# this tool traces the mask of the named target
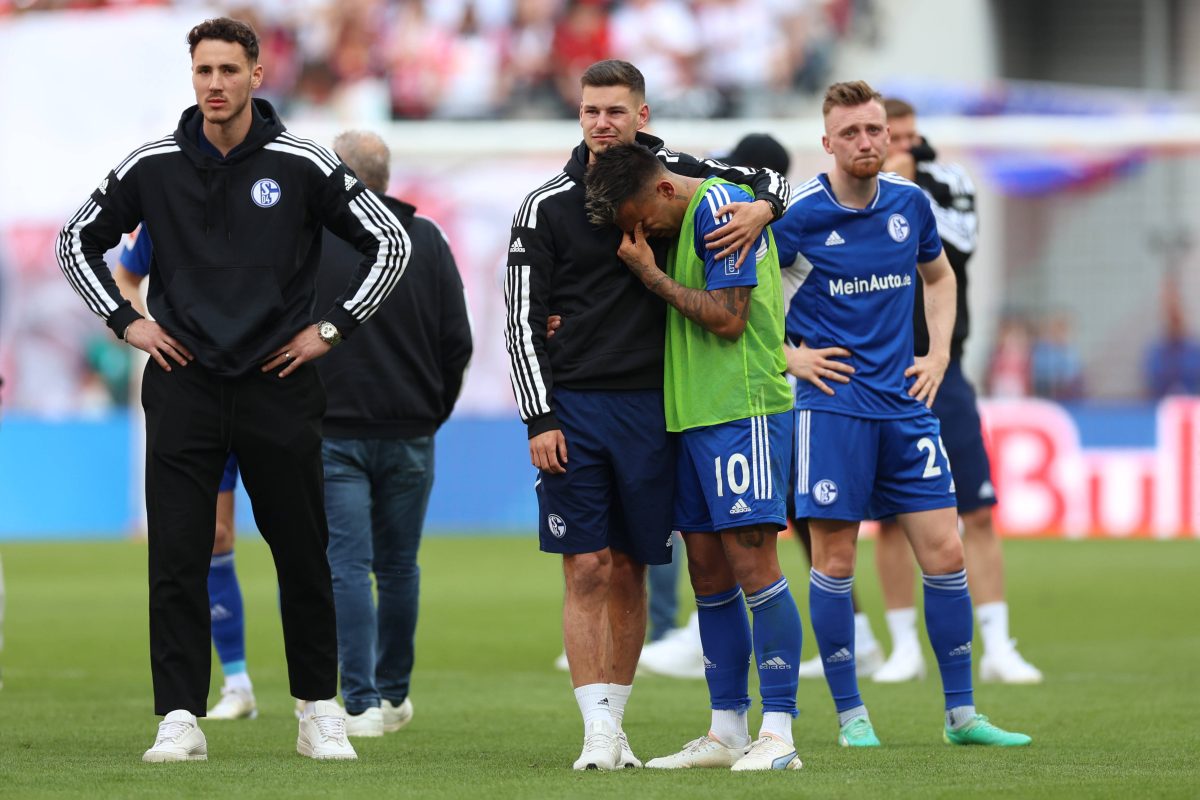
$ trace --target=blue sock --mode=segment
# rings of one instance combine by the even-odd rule
[[[812,626],[824,667],[826,679],[838,713],[864,706],[858,687],[854,656],[855,650],[855,627],[853,603],[851,593],[854,578],[831,578],[812,568],[810,574],[810,610]]]
[[[720,594],[696,597],[701,640],[705,662],[705,676],[709,690],[712,709],[742,711],[750,707],[748,691],[749,660],[752,652],[751,631],[740,587],[736,587]]]
[[[802,638],[802,628],[798,610],[785,576],[745,600],[753,615],[753,643],[759,678],[763,712],[783,712],[795,717],[797,713],[796,702],[798,679],[796,668],[800,661]]]
[[[973,613],[965,569],[945,575],[923,575],[926,628],[941,674],[947,710],[964,706],[973,706],[971,663],[971,649],[973,633]]]
[[[225,676],[246,672],[245,659],[244,619],[242,597],[235,570],[234,553],[230,552],[213,556],[210,563],[208,583],[212,638]]]

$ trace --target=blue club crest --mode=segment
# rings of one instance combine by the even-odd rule
[[[273,179],[265,178],[257,181],[252,188],[251,193],[251,198],[256,205],[266,208],[275,205],[279,200],[281,196],[281,190],[279,184]]]

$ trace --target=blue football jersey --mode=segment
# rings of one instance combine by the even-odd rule
[[[131,241],[124,246],[119,256],[119,264],[133,274],[145,277],[149,274],[152,254],[152,244],[147,229],[143,223],[131,236]]]
[[[928,198],[915,184],[891,173],[880,173],[875,200],[863,209],[846,208],[836,201],[825,173],[796,188],[786,214],[772,226],[782,266],[788,266],[801,256],[813,265],[810,273],[789,301],[785,329],[792,344],[802,341],[812,348],[843,346],[853,354],[849,360],[856,370],[848,384],[831,383],[836,395],[830,397],[805,380],[796,383],[797,408],[822,410],[868,418],[906,418],[924,413],[925,407],[906,393],[914,380],[903,375],[914,359],[912,315],[918,263],[933,261],[943,250]]]
[[[709,187],[693,216],[694,229],[693,244],[695,255],[705,263],[705,289],[710,290],[735,286],[757,286],[756,260],[767,252],[766,230],[762,232],[756,245],[756,253],[749,255],[741,265],[736,264],[741,251],[736,251],[719,262],[714,258],[719,251],[706,248],[705,236],[728,222],[732,216],[728,214],[717,217],[715,212],[730,202],[751,202],[754,198],[738,186],[726,183],[718,183]]]

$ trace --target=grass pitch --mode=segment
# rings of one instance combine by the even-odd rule
[[[208,763],[146,765],[139,758],[154,737],[148,658],[144,546],[128,542],[0,545],[8,592],[0,713],[0,797],[428,797],[432,798],[755,797],[777,792],[806,797],[1200,797],[1197,669],[1199,665],[1200,542],[1010,542],[1006,546],[1011,617],[1023,651],[1048,677],[1037,687],[976,685],[977,706],[997,723],[1033,735],[1033,747],[1000,751],[943,746],[941,699],[937,676],[905,686],[862,685],[884,748],[871,752],[837,748],[834,710],[823,681],[801,681],[795,741],[806,766],[799,772],[756,774],[707,771],[576,773],[569,768],[580,747],[581,726],[567,677],[550,666],[560,647],[561,580],[557,559],[537,553],[535,538],[427,538],[422,550],[423,580],[412,725],[380,740],[354,740],[361,759],[355,763],[316,763],[295,754],[296,726],[288,693],[270,554],[257,537],[238,543],[238,564],[247,610],[248,660],[261,712],[257,721],[203,723],[211,753]],[[672,752],[707,729],[705,684],[649,677],[637,680],[624,727],[642,759]],[[858,587],[879,635],[886,633],[869,543],[862,544]],[[806,618],[806,568],[796,542],[781,542],[784,566]],[[811,654],[812,637],[806,621],[805,654]],[[213,698],[220,680],[214,666]]]

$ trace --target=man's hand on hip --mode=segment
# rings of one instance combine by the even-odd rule
[[[282,368],[277,377],[283,378],[295,371],[302,364],[317,359],[329,352],[332,346],[321,339],[317,332],[317,325],[309,325],[304,328],[288,342],[271,355],[261,368],[262,373]]]
[[[130,345],[147,353],[167,372],[173,371],[167,357],[181,366],[186,366],[195,358],[183,345],[172,337],[155,321],[145,318],[140,318],[129,324],[124,333],[124,339]]]

